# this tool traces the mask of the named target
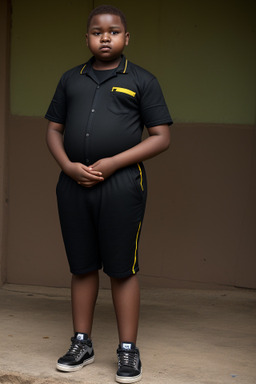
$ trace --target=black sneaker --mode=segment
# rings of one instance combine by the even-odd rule
[[[94,362],[94,353],[92,343],[87,334],[77,333],[71,339],[71,345],[67,353],[62,357],[58,361],[56,366],[58,370],[66,372],[71,372],[79,370],[84,366]]]
[[[142,377],[142,369],[139,350],[133,343],[124,342],[119,345],[117,350],[118,362],[118,368],[116,376],[116,381],[119,383],[133,383],[139,381]]]

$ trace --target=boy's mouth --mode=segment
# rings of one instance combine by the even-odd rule
[[[104,45],[105,46],[101,46],[100,49],[102,51],[108,51],[112,48],[110,46]]]

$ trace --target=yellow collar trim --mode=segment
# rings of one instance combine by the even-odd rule
[[[123,73],[126,73],[128,61],[127,58],[125,62],[125,67]]]
[[[123,72],[124,73],[126,73],[128,62],[127,58],[125,62],[125,66]],[[82,75],[86,67],[87,63],[82,67],[82,68],[80,72],[81,76]]]
[[[81,70],[80,73],[82,75],[85,68],[87,64],[85,64]]]

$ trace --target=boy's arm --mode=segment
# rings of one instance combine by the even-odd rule
[[[101,172],[97,170],[93,170],[91,167],[87,167],[81,163],[71,162],[68,157],[65,151],[63,141],[64,125],[50,121],[49,122],[46,137],[46,141],[50,151],[57,162],[65,174],[72,178],[77,182],[87,187],[91,187],[99,182],[104,180]]]
[[[105,179],[119,169],[145,160],[151,158],[168,149],[170,142],[170,130],[168,124],[156,126],[154,127],[148,128],[149,137],[142,141],[142,142],[131,148],[112,157],[101,159],[95,163],[90,166],[95,170],[101,171],[104,178]]]

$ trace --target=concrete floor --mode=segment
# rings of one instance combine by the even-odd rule
[[[141,317],[138,344],[142,355],[143,371],[143,382],[147,384],[220,384],[256,384],[256,292],[242,289],[212,290],[153,289],[151,290],[142,290]],[[115,383],[117,334],[111,300],[110,290],[101,290],[99,296],[95,314],[93,337],[96,358],[94,363],[75,373],[62,373],[55,370],[55,360],[67,350],[72,332],[70,309],[69,290],[23,286],[6,285],[0,289],[0,383],[9,384],[81,384],[108,384]]]

